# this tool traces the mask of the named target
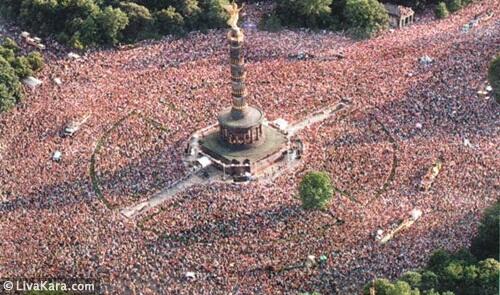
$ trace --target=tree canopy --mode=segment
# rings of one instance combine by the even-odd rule
[[[325,209],[329,202],[332,197],[333,189],[330,178],[327,173],[323,172],[318,172],[314,171],[306,174],[303,178],[300,185],[300,197],[302,201],[302,206],[306,209]]]
[[[9,0],[0,2],[0,10],[4,16],[10,17],[28,29],[43,35],[55,35],[58,40],[76,48],[82,49],[89,46],[100,45],[112,45],[122,42],[132,42],[165,34],[182,34],[187,30],[208,29],[222,26],[226,18],[226,14],[222,7],[228,0],[147,0],[131,1],[109,0],[33,0],[13,1]]]
[[[33,72],[39,71],[43,67],[44,63],[42,55],[37,52],[32,52],[26,56],[18,55],[19,49],[15,41],[9,38],[4,38],[0,44],[0,112],[7,111],[13,107],[22,99],[22,87],[20,81],[22,79],[33,74]]]
[[[498,278],[500,274],[500,264],[498,260],[499,239],[498,235],[499,227],[500,203],[498,202],[486,210],[480,226],[478,235],[472,241],[471,253],[467,248],[454,253],[441,250],[435,251],[429,260],[426,267],[420,270],[407,272],[394,282],[382,278],[365,285],[364,294],[370,294],[370,289],[374,288],[377,295],[494,295],[498,294]]]
[[[500,103],[500,54],[498,54],[493,60],[489,68],[488,75],[488,79],[493,89],[493,95],[495,96],[496,100],[496,101]],[[498,236],[498,231],[497,234]]]

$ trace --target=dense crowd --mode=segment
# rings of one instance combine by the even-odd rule
[[[469,245],[482,211],[496,200],[498,188],[499,107],[492,99],[478,98],[477,91],[484,84],[487,67],[500,41],[500,24],[495,16],[464,33],[461,27],[488,10],[499,16],[500,11],[493,0],[477,2],[440,22],[427,14],[417,17],[415,25],[365,41],[354,41],[340,35],[324,32],[288,31],[269,33],[249,29],[246,33],[247,82],[251,103],[263,108],[269,121],[280,117],[292,122],[347,97],[353,102],[352,111],[302,130],[299,135],[307,146],[301,165],[271,182],[256,182],[245,185],[217,184],[194,186],[132,221],[121,215],[118,209],[144,199],[186,174],[180,157],[192,132],[215,122],[217,112],[230,103],[230,81],[225,32],[193,33],[183,39],[144,42],[131,49],[92,51],[75,60],[54,53],[48,54],[48,64],[39,76],[44,85],[26,95],[26,99],[15,109],[0,116],[0,277],[68,276],[101,278],[107,291],[114,294],[293,294],[305,291],[318,291],[324,294],[357,294],[364,283],[378,276],[393,277],[424,264],[432,251],[438,248],[456,249]],[[299,179],[309,170],[327,170],[337,191],[328,212],[303,211],[296,196]],[[416,207],[424,214],[413,226],[382,247],[374,240],[374,232],[393,228]],[[98,142],[103,142],[94,163],[104,198],[114,206],[111,210],[97,197],[89,172],[89,163]],[[444,166],[429,191],[419,191],[420,179],[439,157]],[[90,114],[90,118],[73,137],[60,137],[65,124]],[[326,262],[309,268],[304,264],[310,255],[327,257]],[[434,60],[427,65],[418,61],[425,54]],[[62,153],[59,163],[50,159],[56,150]],[[301,60],[291,57],[306,52],[311,58]]]

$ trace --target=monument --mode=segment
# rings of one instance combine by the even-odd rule
[[[241,9],[237,7],[236,3],[224,6],[230,16],[228,24],[231,28],[227,35],[230,47],[230,61],[232,93],[233,102],[232,106],[223,110],[218,117],[220,129],[220,137],[227,145],[243,147],[248,146],[256,146],[262,144],[265,140],[265,134],[263,133],[262,122],[264,118],[264,113],[258,108],[248,105],[246,97],[248,95],[246,90],[245,81],[246,76],[242,46],[244,39],[244,35],[241,29],[237,26],[238,14]]]
[[[218,116],[218,124],[210,126],[195,133],[190,141],[187,152],[197,159],[203,158],[203,165],[206,166],[208,162],[223,171],[224,175],[231,176],[236,180],[254,178],[274,164],[285,159],[290,152],[290,141],[286,133],[275,125],[267,121],[263,111],[258,107],[249,105],[248,100],[249,95],[245,84],[246,76],[244,56],[243,52],[244,34],[242,29],[238,27],[239,11],[243,8],[239,8],[235,2],[224,7],[230,16],[227,23],[230,27],[227,37],[229,45],[232,105],[222,110]]]

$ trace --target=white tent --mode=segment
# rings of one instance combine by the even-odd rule
[[[285,120],[281,118],[274,120],[274,123],[278,128],[282,130],[286,130],[288,126],[288,122]]]
[[[41,85],[42,83],[42,81],[35,78],[31,76],[28,77],[22,80],[23,84],[24,84],[32,89],[34,89]]]
[[[199,165],[203,168],[204,168],[211,165],[212,163],[212,162],[208,157],[204,156],[199,158],[198,157],[197,161]]]
[[[413,220],[415,220],[419,219],[422,215],[422,211],[418,209],[413,209],[411,212],[411,216]]]

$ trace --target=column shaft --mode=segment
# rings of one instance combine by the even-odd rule
[[[241,31],[231,30],[228,35],[230,47],[230,56],[232,89],[233,105],[233,109],[237,111],[242,111],[247,106],[246,97],[247,93],[246,92],[245,77],[246,75],[244,65],[243,51],[242,47],[244,38]]]

